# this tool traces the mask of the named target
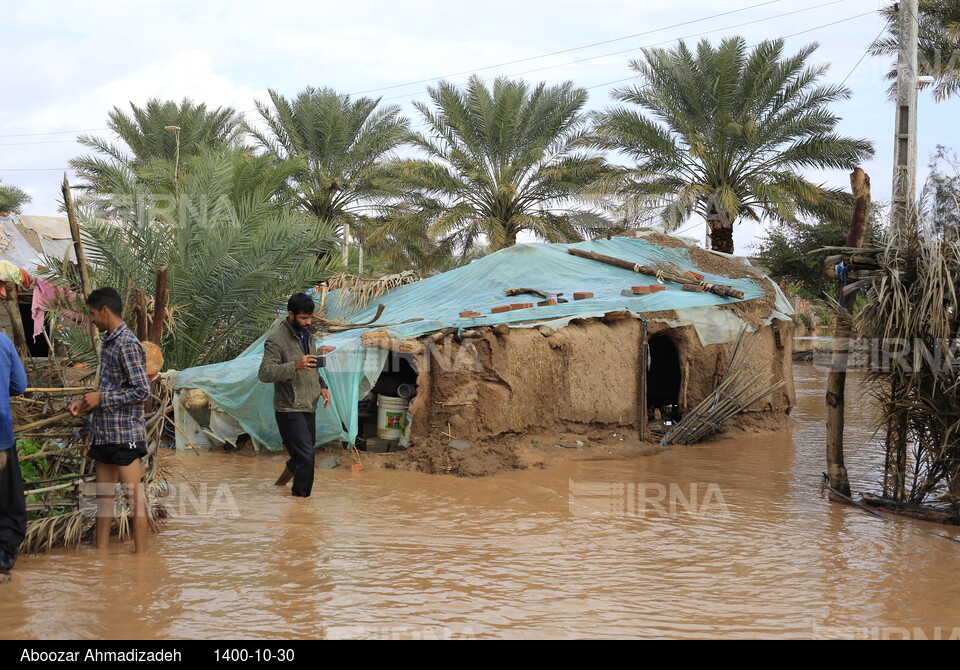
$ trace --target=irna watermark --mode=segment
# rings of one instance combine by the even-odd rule
[[[724,517],[728,515],[727,505],[719,485],[715,483],[664,484],[660,483],[628,482],[579,482],[568,479],[569,490],[568,509],[574,516],[588,516],[603,515],[641,517],[653,516],[670,517],[685,515]]]

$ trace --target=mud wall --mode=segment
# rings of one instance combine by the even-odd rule
[[[485,328],[482,337],[456,343],[452,336],[431,345],[415,357],[419,371],[418,394],[410,406],[413,440],[442,439],[446,433],[465,440],[482,440],[502,434],[561,429],[575,432],[578,425],[638,426],[639,409],[638,402],[640,347],[643,330],[640,320],[629,318],[605,322],[594,320],[556,330],[531,328],[513,329],[501,334]],[[713,390],[728,360],[733,344],[702,346],[693,327],[672,328],[653,322],[648,335],[668,337],[677,349],[681,368],[680,412],[691,410]],[[777,379],[786,379],[788,384],[752,408],[753,422],[769,420],[770,428],[782,424],[794,403],[792,375],[791,322],[776,322],[760,331],[761,340],[754,357],[770,365]],[[781,347],[776,344],[775,330],[781,330]]]

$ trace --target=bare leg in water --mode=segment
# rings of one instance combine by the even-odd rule
[[[96,548],[103,550],[109,546],[109,541],[114,514],[114,497],[115,485],[118,479],[118,466],[104,463],[96,462],[95,466],[96,478],[97,507],[96,532]]]
[[[108,548],[114,513],[114,485],[119,481],[130,505],[132,512],[132,523],[135,549],[135,553],[140,554],[146,552],[147,534],[147,523],[145,499],[141,481],[140,458],[128,465],[121,466],[96,462],[96,475],[98,511],[96,527],[96,547],[101,550]]]
[[[119,479],[125,495],[133,513],[133,532],[135,548],[135,553],[140,554],[145,553],[147,541],[148,522],[146,510],[146,501],[141,479],[140,458],[125,466],[118,466]]]

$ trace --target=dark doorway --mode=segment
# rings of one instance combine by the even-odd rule
[[[49,347],[46,338],[41,334],[34,340],[33,334],[34,330],[34,323],[32,315],[31,304],[29,303],[20,302],[18,304],[28,349],[31,357],[45,357],[49,355]]]
[[[390,352],[382,372],[373,388],[360,402],[357,448],[361,450],[388,451],[397,443],[397,438],[380,437],[378,429],[378,416],[379,398],[386,397],[391,400],[399,399],[409,401],[417,394],[417,370],[412,354]]]
[[[411,397],[416,394],[417,374],[412,355],[390,352],[382,372],[371,392],[375,394],[396,397]]]
[[[648,403],[651,407],[663,409],[665,406],[678,404],[681,385],[681,371],[678,352],[672,341],[667,336],[660,336],[650,337],[648,345],[650,362],[648,373]]]

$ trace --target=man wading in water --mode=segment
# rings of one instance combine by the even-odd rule
[[[322,366],[322,358],[312,353],[313,332],[311,326],[315,302],[303,292],[291,296],[288,301],[288,317],[266,340],[258,376],[261,382],[274,384],[274,404],[276,420],[282,440],[290,455],[285,468],[275,484],[283,487],[293,478],[292,495],[298,497],[309,497],[312,489],[315,465],[316,427],[316,406],[320,397],[325,398],[324,409],[330,405],[330,393],[317,368]],[[322,353],[329,353],[329,348],[323,348]]]
[[[144,403],[152,392],[145,367],[145,355],[141,344],[122,319],[122,300],[116,289],[105,287],[92,291],[86,301],[94,324],[103,332],[98,390],[84,395],[82,400],[71,403],[69,410],[74,417],[91,412],[89,457],[95,462],[97,504],[96,545],[99,550],[108,548],[114,510],[115,484],[119,481],[133,510],[133,532],[136,554],[146,552],[147,530],[146,504],[141,479],[140,459],[147,454],[145,440]]]

